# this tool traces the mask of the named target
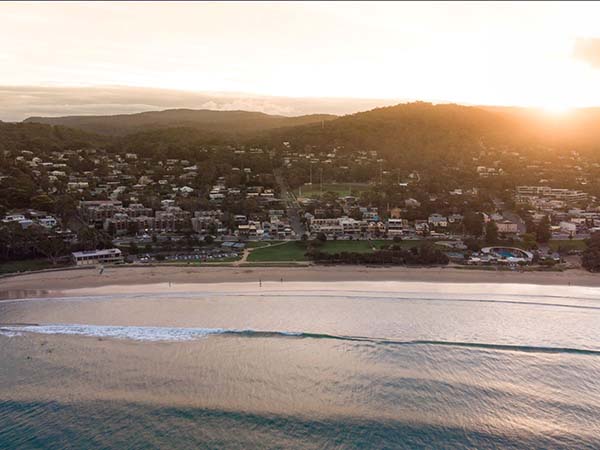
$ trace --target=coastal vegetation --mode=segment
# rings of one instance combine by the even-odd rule
[[[600,232],[595,232],[589,240],[586,241],[586,248],[583,253],[582,258],[582,266],[591,272],[600,272]]]

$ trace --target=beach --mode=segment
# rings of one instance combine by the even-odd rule
[[[500,271],[448,268],[428,268],[341,266],[273,267],[210,267],[154,266],[135,267],[127,266],[108,266],[101,275],[97,268],[76,269],[38,272],[5,277],[0,280],[0,296],[20,297],[19,290],[25,296],[35,295],[36,290],[50,295],[54,292],[109,286],[116,286],[160,284],[234,283],[305,282],[335,282],[340,283],[353,281],[376,282],[395,281],[445,283],[500,283],[546,285],[581,286],[596,287],[600,286],[600,276],[583,270],[573,269],[562,272],[534,272]]]

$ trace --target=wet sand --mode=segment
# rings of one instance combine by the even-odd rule
[[[523,272],[476,270],[470,270],[451,268],[413,268],[399,267],[375,268],[359,266],[259,267],[185,267],[149,266],[147,267],[107,267],[101,275],[97,269],[80,269],[33,273],[7,277],[0,279],[0,297],[5,298],[13,298],[39,296],[51,296],[74,290],[78,291],[109,286],[134,286],[157,284],[174,285],[207,283],[211,284],[226,283],[316,282],[377,282],[392,281],[448,283],[500,283],[600,287],[600,275],[574,269],[563,272]]]

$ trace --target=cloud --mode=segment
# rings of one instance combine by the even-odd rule
[[[573,54],[575,58],[587,63],[594,68],[600,69],[600,38],[578,38],[575,43]]]

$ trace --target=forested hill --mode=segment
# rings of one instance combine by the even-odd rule
[[[149,130],[176,127],[189,127],[208,132],[239,134],[284,127],[289,127],[332,120],[337,116],[323,114],[319,114],[291,117],[264,114],[259,112],[239,111],[224,111],[181,109],[145,112],[141,113],[106,116],[76,116],[54,117],[31,117],[23,121],[28,123],[32,122],[53,125],[60,125],[83,130],[88,132],[106,135],[125,135]]]
[[[514,126],[514,122],[505,116],[477,108],[450,104],[438,105],[419,102],[382,108],[346,116],[321,124],[315,124],[273,131],[263,135],[264,139],[270,139],[273,144],[282,141],[288,141],[297,149],[309,147],[327,148],[340,147],[346,150],[375,150],[389,158],[443,162],[448,159],[468,157],[471,153],[481,151],[482,138],[495,139],[501,136],[510,137],[510,131]]]
[[[375,150],[388,159],[402,161],[421,161],[423,165],[434,163],[453,163],[459,160],[467,160],[484,150],[507,148],[528,152],[542,150],[548,147],[585,152],[600,156],[600,109],[583,109],[561,116],[555,116],[521,108],[495,108],[416,102],[375,109],[342,117],[322,124],[313,124],[263,133],[262,138],[274,145],[286,140],[296,149],[301,151],[308,148],[330,149],[336,147],[346,150]]]
[[[52,126],[44,124],[30,123],[7,123],[0,121],[0,151],[15,151],[28,150],[42,153],[57,150],[71,150],[107,144],[110,140],[105,137],[91,134],[83,131],[60,126]]]

